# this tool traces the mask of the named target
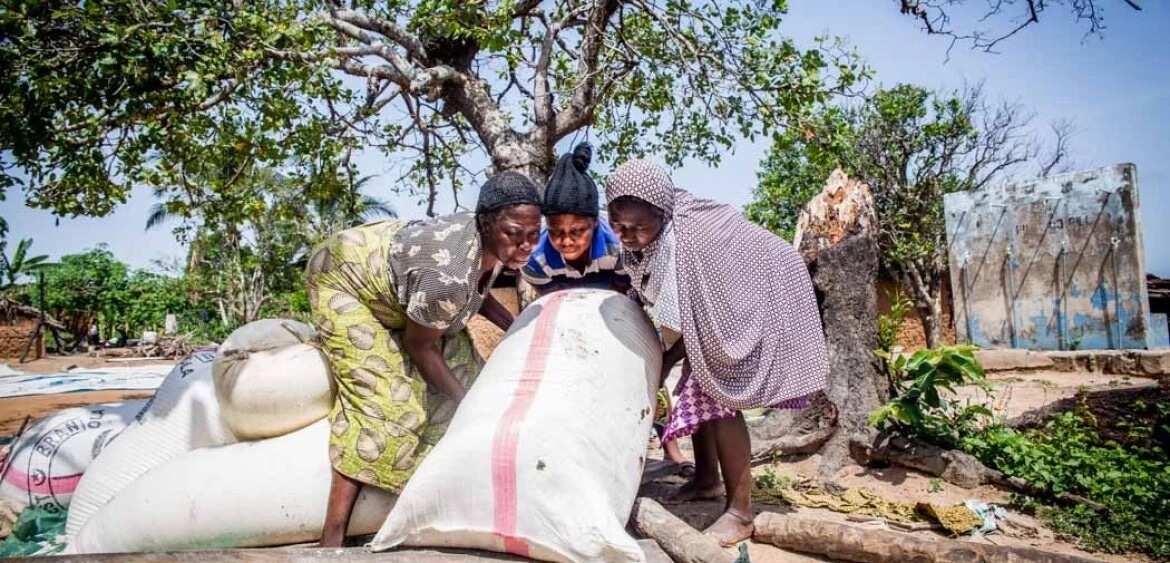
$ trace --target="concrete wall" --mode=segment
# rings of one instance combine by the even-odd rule
[[[1109,167],[947,195],[944,200],[948,238],[951,285],[954,290],[955,326],[959,339],[985,347],[1043,349],[1047,350],[1149,348],[1149,312],[1139,211],[1136,169],[1131,163]]]

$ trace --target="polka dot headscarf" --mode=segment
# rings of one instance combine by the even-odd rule
[[[809,273],[801,257],[788,243],[745,219],[737,208],[696,197],[674,186],[665,170],[648,160],[634,160],[619,167],[608,179],[606,193],[609,203],[624,195],[639,198],[663,210],[673,224],[676,256],[674,264],[683,334],[692,374],[702,391],[723,406],[742,409],[776,405],[804,397],[825,387],[828,369],[824,335]],[[648,256],[657,250],[653,245],[644,251],[638,262],[647,266],[663,263]],[[649,271],[637,275],[664,276],[672,273]],[[633,278],[637,269],[626,265]],[[640,280],[632,279],[636,291]]]

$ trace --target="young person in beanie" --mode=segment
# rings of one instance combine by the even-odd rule
[[[606,221],[599,221],[599,191],[587,172],[593,149],[588,143],[580,143],[571,152],[561,156],[546,186],[542,210],[547,222],[547,228],[542,232],[538,243],[520,274],[541,295],[562,289],[581,287],[612,289],[624,292],[629,282],[620,265],[620,243]]]
[[[547,184],[542,209],[547,225],[527,264],[521,271],[523,278],[541,295],[560,290],[579,287],[609,289],[625,293],[629,291],[629,279],[622,269],[620,259],[620,242],[606,220],[599,220],[600,201],[597,186],[587,172],[592,156],[592,147],[587,143],[580,143],[571,152],[561,156]],[[689,477],[695,466],[682,456],[675,441],[662,443],[667,459],[646,468],[654,474],[663,474],[677,470]],[[665,429],[671,407],[668,394],[662,389],[657,398],[655,426],[660,438]]]
[[[443,435],[456,407],[482,367],[465,326],[477,311],[506,331],[513,319],[510,313],[490,295],[493,282],[501,270],[523,268],[539,237],[541,220],[538,189],[529,179],[512,171],[493,175],[481,189],[476,212],[409,222],[386,220],[355,227],[333,235],[314,251],[307,267],[310,306],[338,392],[330,417],[329,456],[333,471],[321,541],[323,547],[341,546],[357,494],[364,483],[398,494],[420,462]]]

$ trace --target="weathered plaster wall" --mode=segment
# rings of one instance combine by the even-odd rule
[[[1139,212],[1136,169],[1132,164],[1120,164],[1108,167],[947,195],[944,200],[948,237],[950,273],[954,299],[955,326],[959,339],[985,347],[1047,349],[1149,348],[1149,313]]]

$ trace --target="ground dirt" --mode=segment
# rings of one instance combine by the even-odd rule
[[[1150,380],[1095,374],[1052,372],[1008,373],[995,373],[992,382],[1001,398],[994,403],[997,414],[1010,417],[1074,395],[1080,389],[1142,388],[1164,398]],[[837,485],[849,488],[864,488],[888,500],[908,503],[927,502],[946,505],[973,499],[1006,504],[1009,493],[987,486],[971,489],[963,489],[940,480],[902,468],[867,468],[847,465],[833,477]],[[115,390],[0,399],[0,436],[13,434],[26,416],[43,417],[63,408],[152,396],[153,391],[119,391]],[[1056,537],[1037,520],[1009,509],[1011,521],[1019,525],[1015,535],[995,534],[980,540],[964,539],[1009,545],[1030,546],[1049,551],[1087,556],[1105,561],[1142,561],[1143,557],[1123,557],[1083,552],[1071,543]],[[722,500],[678,504],[670,503],[666,497],[683,482],[679,477],[667,477],[644,484],[641,494],[660,500],[672,512],[698,529],[706,528],[722,511]],[[32,373],[55,373],[75,366],[84,368],[133,365],[89,356],[56,356],[23,364],[10,363],[13,368]],[[781,477],[817,476],[820,461],[817,455],[779,461],[753,469],[758,474],[770,470]],[[827,559],[783,550],[767,544],[748,543],[753,563],[823,561]],[[794,514],[845,522],[848,516],[825,509],[758,504],[755,510]],[[478,318],[470,327],[477,346],[486,356],[498,341],[501,331]],[[662,450],[652,440],[648,447],[648,459],[662,459]],[[878,520],[854,524],[867,527],[895,529]],[[692,456],[688,439],[680,443],[685,455]],[[936,531],[918,531],[917,535],[944,537]],[[979,397],[977,390],[962,390],[966,397]],[[1110,408],[1125,408],[1121,404]]]
[[[1063,399],[1074,397],[1081,391],[1090,391],[1133,389],[1156,389],[1160,386],[1157,380],[1142,377],[1095,373],[1046,371],[1026,371],[1022,372],[996,372],[988,374],[988,382],[993,390],[994,400],[989,399],[987,393],[974,387],[961,388],[958,394],[960,398],[987,404],[996,415],[1010,420],[1025,413]]]
[[[18,359],[0,359],[0,363],[5,363],[14,370],[32,374],[60,373],[75,368],[89,369],[107,367],[125,367],[148,364],[162,364],[175,363],[174,361],[161,359],[144,359],[138,360],[131,358],[124,359],[92,357],[87,354],[75,354],[71,355],[53,355],[20,364]]]
[[[907,503],[926,502],[945,505],[956,504],[968,499],[976,499],[1006,505],[1010,493],[988,486],[971,489],[964,489],[919,473],[899,468],[875,469],[848,465],[835,476],[839,486],[864,488],[888,500]],[[1086,552],[1057,537],[1035,518],[1009,509],[1009,520],[1014,525],[1012,535],[997,533],[979,539],[965,538],[961,540],[1013,546],[1030,547],[1052,552],[1077,555],[1112,562],[1147,560],[1139,556],[1119,556]],[[658,499],[670,511],[697,529],[702,529],[711,524],[723,510],[723,500],[678,504],[670,503],[667,496],[684,481],[676,477],[668,477],[644,485],[640,494]],[[748,542],[753,563],[824,561],[829,559],[785,550],[767,544]],[[799,475],[816,476],[820,457],[813,455],[799,460],[778,462],[754,468],[754,473],[758,475],[769,469],[779,475],[794,477]],[[795,507],[784,504],[755,504],[756,514],[767,511],[847,523],[848,515],[818,508]],[[905,532],[876,518],[867,522],[848,522],[854,525],[876,529],[890,530],[925,537],[948,538],[946,531],[929,531]],[[662,452],[652,445],[651,458],[659,458]]]
[[[103,390],[101,391],[66,393],[51,395],[38,395],[4,398],[0,398],[0,436],[11,436],[17,432],[26,416],[34,420],[48,416],[63,409],[79,406],[124,401],[122,400],[148,398],[154,395],[154,390]]]
[[[149,398],[154,394],[154,390],[102,390],[67,393],[0,398],[0,436],[10,436],[17,432],[26,416],[34,420],[45,417],[65,408],[133,399]],[[21,364],[16,360],[0,360],[16,370],[29,374],[48,374],[64,372],[74,368],[90,369],[94,368],[135,366],[136,362],[117,361],[109,358],[97,358],[82,354],[61,356],[54,355]],[[157,364],[175,363],[170,361],[154,359],[144,363]]]
[[[951,505],[974,499],[1007,506],[1011,492],[991,486],[965,489],[930,476],[900,467],[872,468],[851,465],[841,469],[833,478],[835,485],[846,488],[863,488],[890,501],[909,503],[926,502],[941,505]],[[992,383],[997,389],[997,394],[1009,396],[1007,400],[997,404],[997,414],[1014,416],[1054,401],[1075,395],[1078,388],[1142,388],[1143,392],[1158,394],[1157,386],[1137,378],[1084,374],[1031,372],[1024,374],[998,374]],[[966,538],[962,540],[1017,546],[1026,546],[1052,552],[1077,555],[1105,561],[1149,561],[1145,556],[1121,556],[1087,552],[1077,548],[1075,543],[1058,537],[1035,518],[1008,508],[1012,534],[996,533],[980,539]],[[679,504],[670,503],[667,496],[684,482],[679,477],[666,477],[643,485],[642,494],[656,499],[682,519],[698,529],[703,529],[715,520],[723,510],[723,500]],[[779,476],[793,478],[818,476],[820,457],[813,455],[780,460],[770,464],[757,466],[752,471],[757,475],[770,471]],[[770,545],[751,543],[749,549],[754,563],[769,563],[785,561],[823,561],[827,559],[783,550]],[[755,512],[770,511],[843,522],[849,520],[847,515],[820,508],[793,507],[785,504],[771,505],[756,503]],[[932,537],[947,537],[945,531],[929,531],[905,532],[880,520],[849,523],[856,525]],[[662,458],[662,452],[655,440],[651,440],[647,457],[651,461]],[[687,458],[693,457],[688,439],[683,439],[679,446]]]

